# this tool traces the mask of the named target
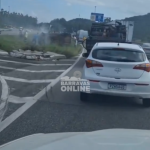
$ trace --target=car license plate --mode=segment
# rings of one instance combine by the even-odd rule
[[[108,89],[121,90],[126,90],[126,86],[127,88],[126,84],[120,84],[112,83],[108,83]]]

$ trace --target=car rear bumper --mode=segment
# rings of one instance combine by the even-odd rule
[[[128,97],[143,98],[150,98],[150,93],[146,93],[132,92],[121,91],[115,90],[110,90],[96,89],[91,88],[90,90],[91,91],[87,93],[92,94],[97,94],[108,95],[112,96],[110,95],[115,96],[119,96]]]
[[[95,93],[107,95],[119,96],[128,97],[146,98],[150,98],[150,73],[149,75],[145,74],[141,75],[143,76],[139,78],[141,79],[118,79],[106,77],[99,76],[94,73],[92,68],[87,69],[85,65],[84,64],[82,75],[82,77],[80,78],[88,80],[90,83],[90,93]],[[115,84],[122,85],[126,87],[124,90],[112,89],[108,89],[110,88],[109,85],[111,84]]]
[[[89,81],[90,83],[90,92],[88,91],[90,93],[94,93],[107,95],[118,96],[129,97],[146,98],[150,98],[150,84],[145,85],[139,84],[139,85],[132,83],[125,83],[127,87],[126,88],[125,90],[108,89],[108,83],[109,83],[111,82],[103,81],[97,82]],[[112,82],[118,84],[120,83],[118,82]]]

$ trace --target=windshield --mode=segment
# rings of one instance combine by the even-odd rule
[[[110,61],[126,62],[141,62],[145,61],[146,58],[144,53],[139,51],[133,50],[120,50],[113,48],[115,49],[97,49],[92,52],[92,57],[96,59]]]
[[[70,134],[70,132],[78,133],[91,132],[100,130],[99,135],[103,138],[95,137],[82,140],[77,138],[81,142],[75,146],[85,146],[87,141],[90,146],[81,149],[83,150],[96,149],[89,147],[96,142],[104,146],[109,145],[114,150],[111,146],[123,141],[127,142],[126,147],[121,149],[125,150],[125,148],[132,149],[130,146],[132,140],[121,140],[115,136],[107,134],[112,142],[107,143],[105,137],[101,135],[101,130],[118,128],[129,129],[145,129],[150,130],[150,51],[150,0],[67,0],[0,0],[0,150],[2,145],[20,138],[24,140],[10,149],[14,150],[30,150],[38,148],[43,148],[44,144],[51,144],[50,140],[56,141],[55,137],[59,137],[60,141],[65,134],[59,134],[64,133]],[[106,42],[111,43],[121,43],[118,46],[114,44],[105,46]],[[75,147],[67,148],[59,147],[65,150],[75,149],[79,149]],[[40,133],[45,133],[29,137],[24,139],[23,137]],[[119,50],[115,48],[122,46],[128,48]],[[42,139],[37,139],[42,136],[45,143],[41,146]],[[146,52],[137,51],[140,49],[139,44]],[[66,140],[73,139],[68,134]],[[49,150],[58,149],[49,147]],[[71,142],[66,142],[69,147]],[[104,47],[99,47],[103,43]],[[104,150],[100,146],[99,150]],[[91,58],[91,51],[95,49],[92,53]],[[52,134],[52,138],[48,137]],[[31,138],[34,139],[33,143]],[[98,45],[99,49],[96,49]]]

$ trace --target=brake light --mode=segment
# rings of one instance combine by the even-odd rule
[[[99,62],[87,59],[86,62],[86,64],[87,68],[94,67],[103,67],[103,65]]]
[[[150,63],[146,63],[144,64],[140,64],[135,66],[133,69],[142,70],[147,71],[145,72],[150,72]]]

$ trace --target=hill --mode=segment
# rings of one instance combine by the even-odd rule
[[[50,26],[51,24],[51,28],[52,30],[61,32],[65,30],[67,30],[67,32],[71,32],[75,31],[75,32],[81,29],[85,30],[89,30],[91,26],[91,21],[87,19],[78,18],[67,21],[63,18],[59,19],[55,19],[50,22],[50,24],[48,23],[42,23],[38,24],[39,27],[46,28],[48,29]]]
[[[135,16],[128,18],[123,19],[129,21],[134,21],[135,25],[134,30],[134,38],[136,39],[140,39],[144,41],[150,41],[150,13],[147,13],[149,14],[139,16]]]
[[[80,29],[85,30],[89,30],[92,22],[88,19],[78,18],[67,21],[63,18],[59,19],[52,20],[50,24],[51,24],[54,30],[58,31],[62,31],[67,30],[67,32],[71,32],[76,31]],[[147,42],[145,41],[150,41],[150,28],[149,30],[150,24],[150,13],[148,13],[148,14],[140,16],[135,16],[128,18],[122,19],[125,20],[130,21],[134,21],[135,25],[134,30],[134,39],[142,39],[140,40]],[[40,26],[45,26],[45,24],[40,24]],[[49,24],[47,24],[47,27],[49,27]]]
[[[24,15],[20,13],[15,12],[9,13],[11,12],[6,11],[3,9],[1,9],[0,12],[0,27],[13,26],[18,27],[22,26],[23,27],[35,27],[37,24],[37,18],[31,17],[33,16]]]

